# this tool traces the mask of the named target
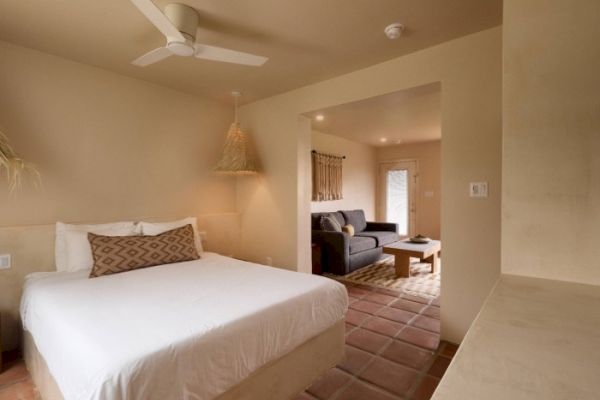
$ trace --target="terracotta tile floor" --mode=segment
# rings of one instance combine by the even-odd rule
[[[439,340],[439,299],[431,301],[418,297],[396,294],[392,291],[361,286],[348,286],[350,305],[346,327],[346,357],[337,367],[330,370],[295,400],[426,400],[430,398],[456,351],[458,346]],[[15,352],[3,354],[4,366],[0,376],[0,400],[38,400],[38,395],[23,362]]]
[[[38,395],[23,362],[17,352],[6,352],[2,354],[3,364],[2,370],[0,373],[0,400],[38,400]]]
[[[450,343],[440,341],[440,307],[439,299],[430,300],[382,289],[375,289],[362,285],[348,285],[350,307],[346,321],[346,358],[323,376],[295,400],[429,400],[456,351],[457,346]]]

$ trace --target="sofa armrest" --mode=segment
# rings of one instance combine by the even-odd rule
[[[345,249],[349,249],[349,237],[347,233],[341,232],[337,232],[317,230],[312,230],[312,239],[314,243],[319,243],[323,246],[330,246],[338,248],[342,251]]]
[[[316,230],[312,230],[312,238],[313,242],[318,243],[322,246],[324,261],[325,259],[324,268],[325,271],[340,275],[348,273],[349,263],[349,234],[342,232],[336,232]]]
[[[394,223],[372,222],[367,222],[367,227],[366,225],[365,231],[387,231],[394,232],[398,233],[398,224]]]

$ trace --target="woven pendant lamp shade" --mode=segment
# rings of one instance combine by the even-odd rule
[[[221,173],[241,175],[246,174],[253,174],[257,172],[255,164],[250,153],[248,137],[241,129],[237,116],[237,101],[241,94],[240,92],[232,92],[235,102],[235,115],[234,120],[229,129],[225,142],[221,158],[214,171]]]
[[[239,123],[236,122],[232,123],[228,132],[223,150],[222,156],[215,169],[218,172],[236,174],[251,174],[257,172],[254,162],[249,154],[248,145],[248,139],[245,133],[240,128]]]

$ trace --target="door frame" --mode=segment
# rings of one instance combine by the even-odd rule
[[[385,171],[389,170],[391,166],[399,164],[412,164],[412,178],[409,182],[409,222],[408,237],[415,236],[418,222],[418,208],[419,164],[417,159],[398,159],[396,160],[389,160],[378,162],[377,169],[377,182],[376,186],[377,190],[376,196],[377,204],[377,211],[378,221],[386,221],[386,208],[387,188]]]

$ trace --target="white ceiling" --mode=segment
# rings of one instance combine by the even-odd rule
[[[362,68],[458,37],[502,24],[502,0],[203,0],[177,0],[198,9],[200,16],[200,27],[197,38],[201,42],[271,57],[265,66],[258,68],[179,57],[173,57],[146,68],[135,67],[129,62],[152,49],[164,45],[164,39],[129,0],[0,0],[0,39],[194,94],[206,95],[219,99],[227,99],[232,88],[245,92],[245,102],[266,97]],[[383,34],[384,26],[397,21],[404,23],[407,27],[404,37],[391,42]],[[170,0],[156,0],[157,5],[163,8]]]
[[[430,84],[350,103],[311,112],[306,114],[312,121],[312,128],[320,132],[338,136],[358,142],[374,146],[393,145],[435,140],[441,139],[441,86],[438,82]],[[323,115],[325,119],[320,122],[314,118],[319,114]]]

